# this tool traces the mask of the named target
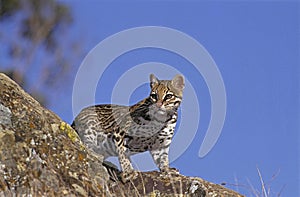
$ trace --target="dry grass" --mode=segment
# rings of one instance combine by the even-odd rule
[[[235,175],[234,178],[235,184],[226,183],[222,183],[222,185],[226,185],[234,187],[237,192],[239,192],[239,190],[245,190],[249,192],[249,195],[246,196],[255,197],[274,197],[274,196],[278,197],[282,196],[282,192],[284,191],[285,185],[282,186],[279,191],[275,192],[274,190],[275,190],[272,186],[272,184],[277,178],[279,176],[280,170],[277,171],[271,178],[271,179],[266,182],[259,168],[257,167],[256,166],[257,173],[258,175],[260,188],[256,188],[252,182],[247,178],[246,177],[247,183],[248,184],[240,184],[238,179]]]

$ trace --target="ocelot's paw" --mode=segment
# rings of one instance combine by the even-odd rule
[[[164,174],[168,175],[177,174],[175,175],[179,174],[179,170],[175,168],[167,167],[163,168],[162,167],[161,172]]]
[[[133,179],[137,177],[138,173],[137,171],[131,170],[133,171],[126,172],[122,172],[120,176],[121,181],[124,183],[128,182],[128,181]]]

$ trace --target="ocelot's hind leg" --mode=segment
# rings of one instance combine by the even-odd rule
[[[116,132],[113,136],[113,138],[116,148],[118,155],[118,157],[122,172],[121,177],[121,181],[124,183],[136,176],[137,172],[135,172],[131,164],[130,158],[129,157],[126,153],[127,149],[124,144],[124,135],[119,135],[121,134],[118,132]],[[122,134],[122,132],[120,133]]]

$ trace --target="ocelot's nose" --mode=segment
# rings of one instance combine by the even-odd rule
[[[160,101],[159,100],[156,104],[157,107],[161,107],[162,106],[162,102]]]

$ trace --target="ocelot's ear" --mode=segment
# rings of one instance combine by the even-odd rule
[[[185,86],[184,82],[184,78],[183,76],[178,74],[179,75],[177,75],[172,79],[172,83],[173,87],[182,91],[183,90]]]
[[[154,85],[159,83],[159,80],[156,78],[154,74],[150,74],[150,87],[152,88]]]

